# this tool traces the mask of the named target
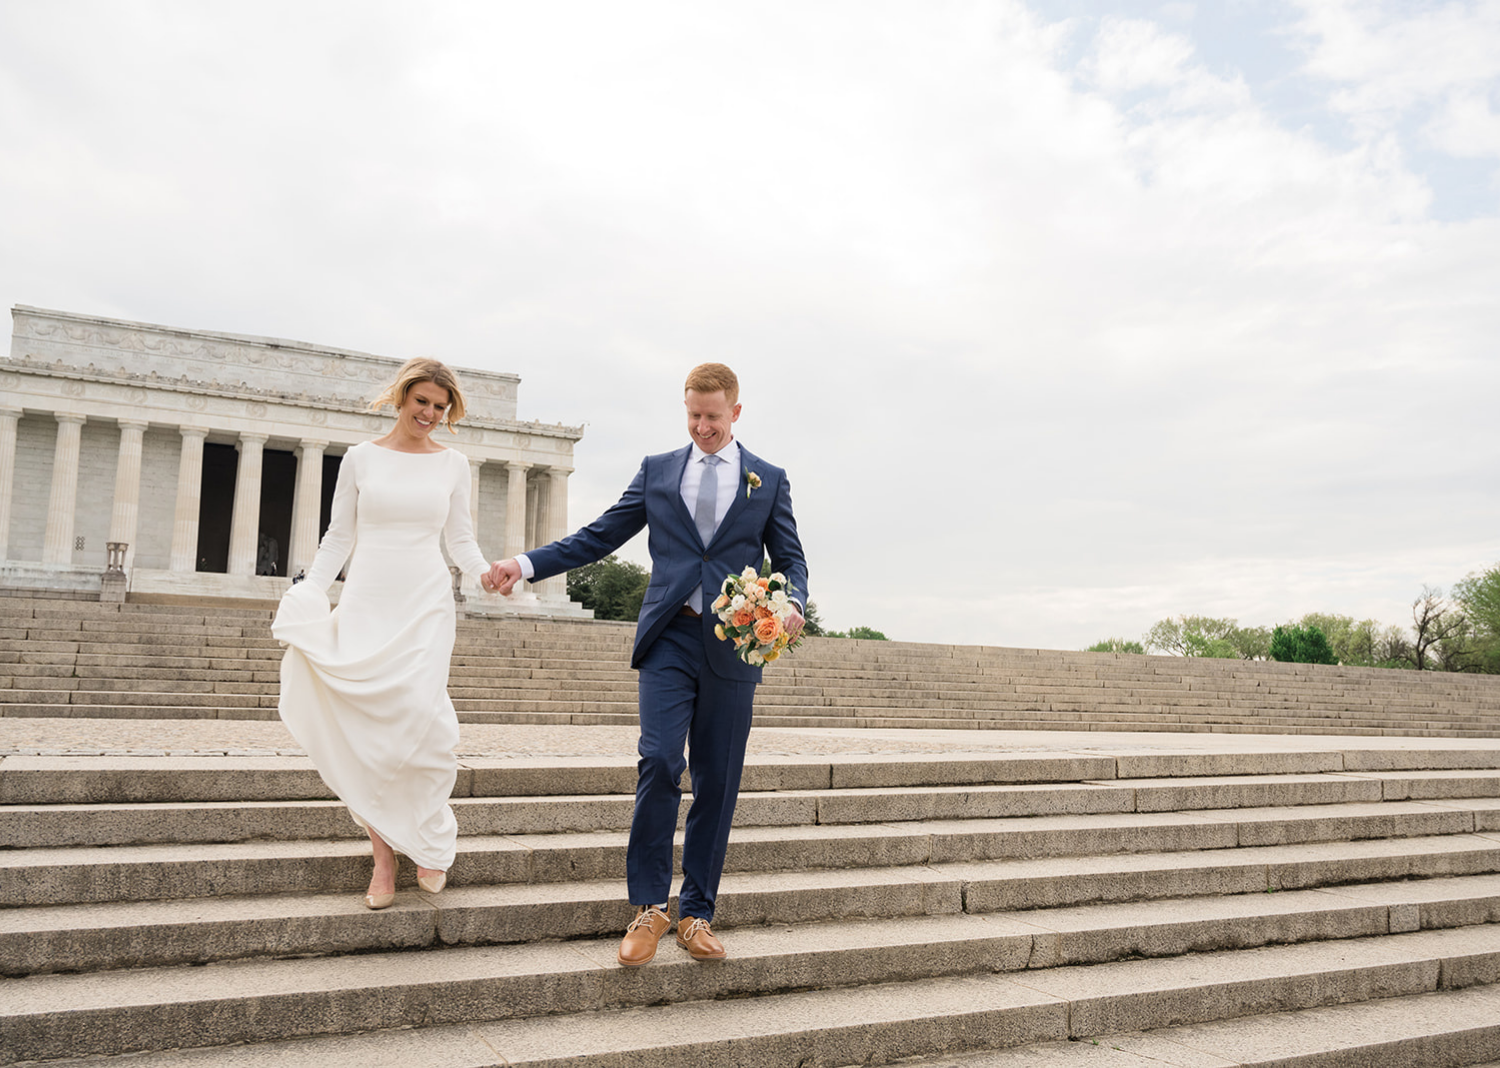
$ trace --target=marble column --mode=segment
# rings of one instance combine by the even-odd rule
[[[175,572],[196,572],[197,559],[201,498],[204,443],[208,432],[208,428],[184,426],[179,428],[182,439],[174,516],[172,544],[169,568]]]
[[[55,414],[58,426],[43,549],[43,564],[68,565],[72,559],[81,432],[85,416],[60,412]]]
[[[572,471],[567,468],[551,467],[547,472],[543,484],[546,498],[545,523],[541,535],[548,542],[555,541],[569,534],[567,512],[567,480]],[[538,595],[567,600],[566,573],[544,580],[539,586]]]
[[[293,520],[288,557],[288,574],[293,577],[310,566],[318,546],[321,511],[323,462],[328,441],[304,439],[300,443],[293,511]]]
[[[139,509],[143,436],[148,425],[145,421],[119,420],[120,442],[110,527],[109,541],[127,544],[124,566],[127,571],[131,568],[136,549]]]
[[[542,480],[538,478],[528,479],[527,486],[526,529],[525,542],[527,549],[535,548],[544,543],[543,536],[542,514],[545,503]]]
[[[469,460],[471,475],[471,485],[470,506],[471,522],[476,542],[481,548],[481,553],[485,552],[483,547],[484,541],[481,536],[479,512],[481,481],[481,469],[486,460],[472,457]]]
[[[505,536],[503,551],[505,558],[513,558],[526,550],[527,510],[527,473],[532,465],[527,463],[512,461],[506,464],[508,479]]]
[[[239,453],[228,556],[228,571],[229,575],[254,576],[258,550],[259,519],[264,445],[268,438],[265,434],[243,433],[239,436],[238,447]]]
[[[8,558],[8,540],[13,499],[17,427],[23,410],[16,408],[0,407],[0,561]]]

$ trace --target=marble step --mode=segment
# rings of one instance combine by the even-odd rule
[[[752,755],[745,763],[741,788],[746,791],[891,788],[1063,783],[1141,778],[1199,777],[1233,765],[1249,775],[1306,775],[1347,766],[1347,777],[1373,781],[1381,773],[1419,775],[1438,771],[1463,776],[1462,763],[1484,764],[1491,754],[1441,750],[1390,755],[1379,753],[1274,751],[1230,754],[1191,753],[1100,755],[1070,754],[1022,754],[1011,756],[944,754],[843,755],[835,757]],[[332,796],[307,757],[105,756],[89,757],[16,755],[0,759],[0,803],[31,804],[322,799]],[[601,794],[635,795],[636,760],[624,757],[525,758],[461,757],[454,795],[502,797]]]
[[[992,717],[953,719],[936,715],[897,717],[856,714],[757,716],[757,724],[764,727],[842,729],[1132,731],[1215,733],[1229,731],[1323,737],[1332,734],[1376,737],[1493,738],[1500,732],[1500,721],[1488,726],[1454,726],[1438,721],[1414,727],[1410,721],[1390,721],[1367,725],[1340,719],[1271,720],[1251,714],[1201,716],[1155,716],[1075,718],[1044,710],[1030,714],[1007,712]],[[49,704],[7,704],[0,698],[0,715],[28,718],[184,719],[271,720],[278,718],[276,708],[223,708],[208,706],[137,706]],[[484,724],[589,725],[631,726],[639,721],[633,700],[610,705],[619,711],[604,713],[583,710],[601,707],[597,702],[567,704],[568,711],[457,712],[460,722]],[[551,707],[530,701],[526,708]]]
[[[1345,938],[1500,921],[1500,875],[1480,875],[1344,885],[1324,888],[1055,907],[1017,911],[966,911],[965,884],[934,879],[919,881],[905,868],[793,873],[732,873],[725,877],[716,927],[724,932],[768,924],[814,924],[874,917],[894,921],[907,938],[922,917],[964,917],[1020,925],[1011,937],[1025,940],[1021,959],[1039,967],[1319,939]],[[162,966],[264,956],[280,957],[617,936],[630,916],[623,881],[606,879],[552,884],[454,887],[435,897],[407,887],[388,911],[365,910],[355,888],[335,893],[34,907],[0,911],[0,975]],[[945,928],[972,938],[994,932],[991,925],[973,923]]]
[[[1049,784],[742,791],[735,816],[735,827],[883,824],[927,825],[967,820],[977,833],[1005,835],[1019,851],[1061,816],[1086,853],[1104,848],[1104,836],[1119,836],[1121,851],[1130,850],[1129,836],[1160,826],[1221,829],[1212,846],[1262,844],[1269,838],[1301,841],[1459,833],[1500,829],[1500,797],[1454,797],[1343,802],[1317,790],[1319,781],[1285,784],[1272,792],[1250,784],[1192,780],[1070,786]],[[51,848],[180,843],[227,843],[256,840],[363,839],[364,834],[337,800],[292,799],[0,805],[0,849]],[[628,830],[634,799],[623,792],[591,795],[508,796],[456,796],[452,802],[461,837]],[[1118,816],[1096,828],[1084,817]],[[685,795],[678,822],[684,819],[692,797]]]
[[[1479,874],[1500,871],[1500,834],[1460,833],[1405,838],[1248,846],[1224,845],[1226,828],[1185,822],[1175,827],[1168,821],[1128,836],[1118,828],[1095,826],[1095,840],[1106,839],[1111,855],[1041,854],[1024,859],[994,859],[1017,842],[1001,821],[989,828],[981,821],[940,825],[865,825],[845,827],[748,827],[736,832],[729,845],[725,872],[768,872],[904,867],[913,881],[959,889],[970,912],[1163,897],[1289,889],[1396,878]],[[366,885],[369,864],[367,843],[347,840],[182,844],[0,851],[0,907],[144,901],[280,893],[320,893]],[[453,886],[528,884],[615,878],[623,869],[627,833],[603,831],[529,836],[474,836],[464,839],[449,878]],[[1066,827],[1039,832],[1032,846],[1073,849]],[[1142,853],[1113,853],[1121,839],[1141,845]],[[1106,824],[1120,817],[1092,817]]]
[[[1500,1033],[1500,987],[1482,986],[1215,1021],[956,1056],[906,1061],[906,1068],[1464,1068],[1500,1068]],[[459,1057],[444,1064],[469,1064]],[[216,1054],[209,1054],[202,1064],[211,1065]]]
[[[228,962],[201,968],[32,977],[8,982],[4,1020],[8,1053],[16,1060],[333,1036],[397,1028],[472,1027],[504,1064],[652,1065],[717,1063],[733,1049],[734,1064],[861,1064],[1203,1023],[1385,998],[1409,997],[1492,982],[1500,972],[1500,924],[1096,964],[1004,971],[1003,944],[986,944],[965,962],[953,958],[975,948],[973,940],[908,944],[886,954],[890,923],[843,930],[849,940],[831,950],[815,946],[817,926],[737,932],[735,957],[709,966],[690,961],[671,943],[653,966],[630,972],[613,964],[614,941],[514,947],[475,947],[309,960]],[[934,962],[939,976],[906,977],[912,959]],[[283,1048],[282,1064],[312,1063]],[[429,1052],[442,1046],[441,1033],[430,1035]]]

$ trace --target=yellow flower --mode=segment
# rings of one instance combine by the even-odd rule
[[[764,654],[764,658],[767,662],[771,662],[775,660],[779,657],[780,653],[779,649],[773,649],[773,650]]]
[[[720,640],[726,640],[727,635],[722,624],[717,624],[714,629],[716,637]]]

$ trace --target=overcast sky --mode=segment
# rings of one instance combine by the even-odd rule
[[[1185,612],[1271,625],[1316,609],[1404,624],[1416,593],[1500,561],[1500,1],[1346,0],[849,2],[245,3],[0,0],[0,301],[295,340],[519,373],[521,418],[586,425],[568,503],[575,526],[612,504],[645,455],[686,443],[680,382],[697,361],[727,361],[742,377],[741,442],[789,471],[816,603],[829,626],[869,625],[906,639],[1075,649]],[[641,538],[624,555],[647,562]]]

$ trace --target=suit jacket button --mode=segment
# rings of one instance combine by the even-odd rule
[[[708,554],[704,554],[702,558],[705,562],[710,562],[711,558]]]

